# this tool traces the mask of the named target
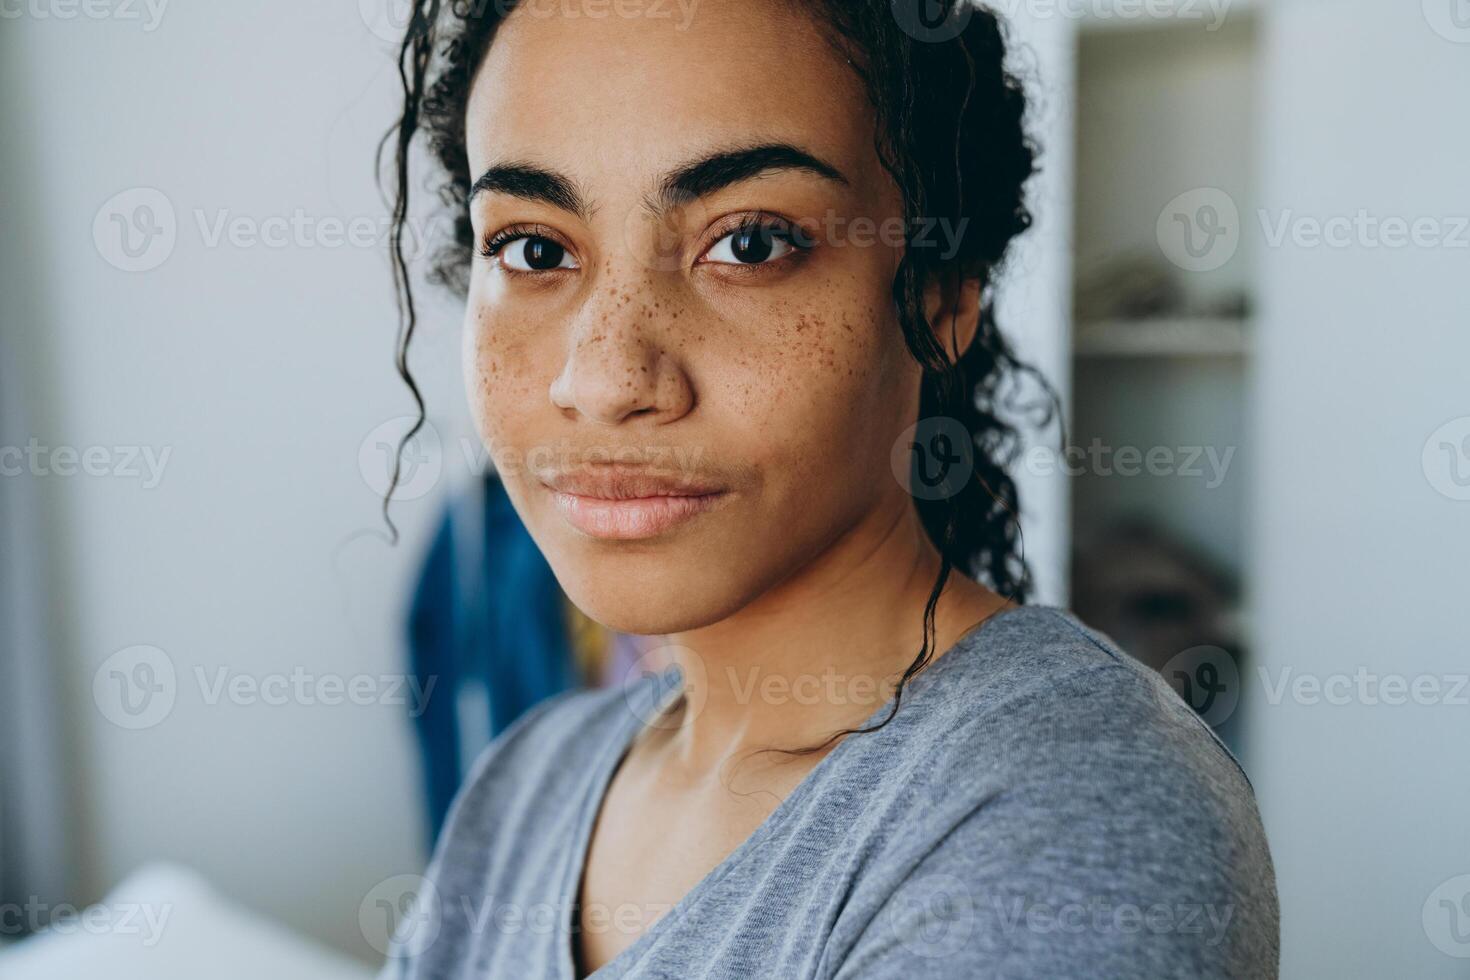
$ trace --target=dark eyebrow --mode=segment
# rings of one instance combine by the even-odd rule
[[[541,201],[574,214],[586,222],[590,217],[590,209],[571,181],[563,175],[532,164],[510,162],[491,166],[472,185],[469,195],[471,201],[481,192],[496,192],[531,201]]]
[[[656,193],[645,199],[645,207],[655,214],[665,213],[693,200],[772,170],[801,170],[835,182],[846,184],[847,179],[837,168],[799,147],[786,143],[769,143],[717,151],[681,166],[670,173],[662,180]]]
[[[786,143],[768,143],[717,151],[678,167],[663,178],[654,193],[645,198],[644,207],[656,215],[664,214],[690,201],[773,170],[801,170],[844,185],[848,180],[837,168],[799,147]],[[482,192],[497,192],[527,200],[543,202],[573,214],[585,221],[589,220],[592,209],[568,177],[534,164],[510,162],[491,166],[471,186],[469,200]]]

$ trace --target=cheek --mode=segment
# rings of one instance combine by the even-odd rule
[[[732,357],[728,399],[751,443],[751,453],[775,481],[785,484],[784,497],[840,496],[858,501],[866,490],[880,491],[892,441],[912,422],[917,406],[919,369],[907,350],[884,293],[870,289],[864,293],[855,281],[844,287],[819,290],[804,300],[772,307],[770,341]]]
[[[546,400],[550,379],[540,377],[544,366],[539,364],[534,350],[504,314],[487,305],[476,303],[473,294],[465,316],[462,358],[465,385],[473,417],[482,437],[493,446],[510,445],[509,435],[523,429],[518,423]]]

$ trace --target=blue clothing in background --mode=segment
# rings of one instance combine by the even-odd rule
[[[424,763],[431,835],[436,838],[449,805],[468,768],[489,740],[531,707],[553,694],[580,686],[565,619],[563,594],[548,565],[514,510],[498,478],[490,476],[449,505],[426,558],[412,601],[408,624],[410,668],[422,684],[435,683],[417,722]]]

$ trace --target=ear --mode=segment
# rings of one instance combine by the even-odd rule
[[[978,330],[982,287],[981,278],[960,275],[951,270],[941,270],[931,277],[924,291],[925,312],[929,323],[941,345],[952,359],[957,361],[972,343]]]

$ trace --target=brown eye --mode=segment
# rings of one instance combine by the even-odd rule
[[[785,231],[769,225],[754,225],[740,228],[720,239],[706,254],[707,261],[725,264],[756,265],[782,258],[796,250]]]
[[[550,239],[537,236],[526,236],[503,245],[500,250],[501,262],[508,269],[519,272],[541,272],[564,268],[577,268],[564,246]]]

